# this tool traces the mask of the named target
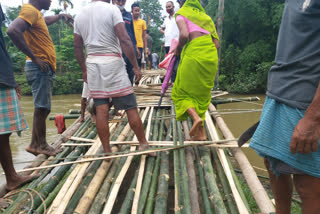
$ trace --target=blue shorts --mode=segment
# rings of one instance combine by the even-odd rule
[[[55,77],[55,75],[52,69],[50,67],[50,70],[46,72],[41,72],[40,68],[34,63],[32,62],[27,62],[25,66],[26,79],[32,90],[34,104],[35,108],[39,108],[51,110],[51,99],[52,95],[53,81]]]

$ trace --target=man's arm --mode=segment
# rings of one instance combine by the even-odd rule
[[[24,38],[23,33],[23,32],[27,30],[30,26],[26,21],[21,18],[18,17],[12,22],[7,31],[8,36],[9,36],[17,48],[29,57],[30,57],[32,61],[40,67],[41,71],[45,72],[49,70],[49,64],[43,61],[36,56],[34,54],[27,44]]]
[[[85,62],[85,58],[83,48],[84,44],[83,40],[81,36],[77,34],[74,34],[74,48],[75,56],[79,64],[83,74],[83,79],[87,84],[87,70]]]
[[[161,27],[160,33],[161,32],[163,35],[165,32],[165,27]]]
[[[294,130],[292,138],[290,147],[290,151],[294,154],[297,152],[307,154],[311,152],[316,152],[318,148],[320,136],[320,81],[315,95],[313,101],[306,111],[304,117],[299,121]]]
[[[147,34],[145,29],[143,32],[143,37],[144,49],[146,55],[147,53],[147,44],[148,46],[147,41]]]
[[[45,21],[48,26],[55,23],[61,19],[64,18],[66,20],[73,20],[72,16],[68,14],[58,14],[60,15],[48,16],[44,17]]]
[[[133,69],[136,77],[136,83],[138,83],[140,81],[141,77],[141,73],[134,53],[134,48],[132,44],[131,40],[125,28],[125,24],[122,22],[114,26],[115,32],[120,42],[121,47],[127,57],[132,65],[133,65]]]

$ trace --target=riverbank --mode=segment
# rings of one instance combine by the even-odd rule
[[[53,91],[52,90],[53,95],[58,95],[77,94],[81,94],[82,92],[83,82],[78,80],[83,78],[82,77],[82,73],[80,72],[68,72],[66,73],[60,74],[56,74],[54,82]],[[26,77],[24,74],[20,74],[15,76],[16,81],[19,86],[20,86],[21,92],[23,96],[31,96],[32,94],[31,89],[27,82]]]

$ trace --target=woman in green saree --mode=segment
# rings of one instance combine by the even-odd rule
[[[191,140],[206,140],[206,136],[204,126],[205,114],[211,101],[211,91],[214,85],[215,76],[218,66],[218,57],[217,50],[219,47],[219,40],[214,23],[210,17],[205,12],[199,0],[179,0],[181,9],[176,14],[176,20],[180,33],[179,44],[175,51],[175,55],[181,55],[181,59],[177,73],[177,77],[172,90],[172,98],[175,105],[176,115],[177,120],[181,121],[187,119],[188,115],[193,119],[193,126],[190,131]]]

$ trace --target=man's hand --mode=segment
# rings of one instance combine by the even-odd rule
[[[140,69],[138,68],[133,68],[133,69],[135,76],[135,84],[138,85],[140,80],[141,80],[142,75]]]
[[[50,70],[50,66],[48,62],[42,61],[40,58],[36,57],[32,60],[33,62],[34,63],[39,66],[39,67],[42,72],[46,72]]]
[[[82,73],[83,81],[86,83],[88,83],[87,78],[87,71],[83,71]]]
[[[141,53],[139,49],[140,48],[135,49],[137,50],[137,58],[140,59],[141,57]]]
[[[59,14],[59,18],[64,20],[67,21],[72,21],[73,22],[74,21],[72,16],[69,14]]]
[[[17,96],[20,101],[21,98],[21,90],[19,85],[18,84],[16,88],[15,88]]]
[[[320,125],[319,121],[316,121],[312,118],[304,117],[299,121],[294,130],[294,132],[291,141],[290,149],[291,153],[295,154],[296,152],[306,154],[313,152],[316,152],[319,144],[320,134]]]

